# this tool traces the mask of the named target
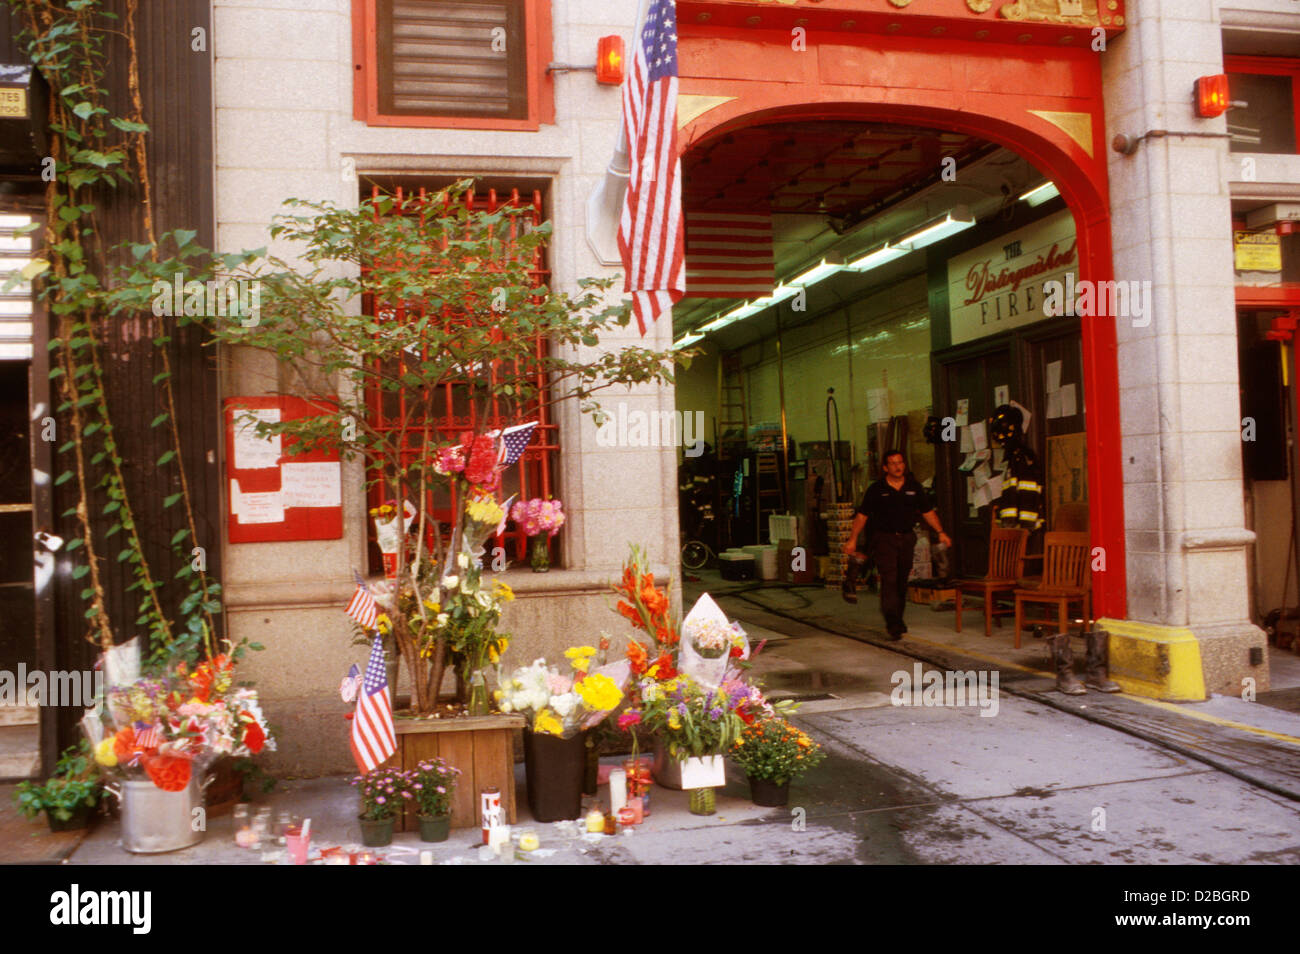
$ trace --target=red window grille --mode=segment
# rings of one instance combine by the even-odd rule
[[[409,463],[442,444],[458,442],[465,432],[478,433],[538,420],[531,442],[518,462],[506,470],[496,496],[500,502],[517,493],[519,500],[557,495],[556,466],[559,451],[558,430],[544,401],[548,391],[540,362],[531,370],[514,367],[511,374],[534,374],[538,397],[525,403],[493,397],[486,420],[479,420],[469,397],[469,380],[444,382],[438,389],[434,407],[426,414],[415,414],[416,426],[408,426],[401,452]],[[543,222],[540,190],[523,197],[518,189],[511,189],[507,197],[492,188],[485,196],[469,191],[460,199],[470,211],[495,212],[507,206],[525,210],[524,214],[507,218],[511,245],[521,229],[532,229]],[[410,407],[407,392],[372,389],[366,398],[376,430],[394,434],[408,414],[420,410]],[[428,489],[430,513],[439,523],[444,545],[449,541],[452,521],[459,503],[447,488],[439,485]],[[376,314],[373,296],[366,295],[362,306],[381,320],[402,323],[424,315],[422,302],[406,302],[395,308],[381,308]],[[514,562],[525,560],[528,539],[513,521],[508,522],[505,532],[489,544],[489,550],[500,545]],[[372,473],[367,506],[373,508],[395,497],[394,489],[377,473]],[[540,248],[533,252],[528,274],[535,288],[547,286],[551,276]],[[375,537],[373,520],[367,519],[370,572],[382,573],[382,559]],[[436,199],[421,188],[412,197],[420,210],[430,207]],[[537,361],[545,356],[550,343],[540,334],[532,342]],[[562,565],[561,535],[552,540],[552,559]],[[403,188],[395,189],[396,207],[410,209]],[[406,371],[404,356],[393,367],[400,374]],[[445,308],[442,315],[449,322],[458,318]],[[445,196],[442,214],[449,212],[451,199]],[[373,199],[381,195],[378,186],[371,191]],[[432,529],[427,540],[432,547]]]

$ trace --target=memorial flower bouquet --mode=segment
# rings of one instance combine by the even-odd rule
[[[233,655],[226,651],[203,660],[192,671],[184,661],[166,670],[160,678],[142,678],[107,689],[104,706],[82,719],[83,730],[94,751],[95,761],[109,773],[129,778],[148,777],[159,788],[172,792],[185,790],[194,771],[201,771],[221,754],[243,758],[276,748],[256,690],[235,685]]]
[[[628,677],[627,663],[615,663],[590,673],[573,666],[572,662],[589,660],[590,656],[575,652],[570,658],[572,672],[562,673],[543,659],[537,659],[531,665],[517,668],[511,674],[499,676],[498,702],[502,712],[518,712],[525,716],[532,731],[566,738],[597,725],[620,705],[624,697],[623,687]]]

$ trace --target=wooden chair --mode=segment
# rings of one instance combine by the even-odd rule
[[[1046,533],[1044,538],[1043,573],[1041,582],[1036,588],[1016,588],[1015,593],[1015,623],[1014,646],[1020,648],[1021,632],[1025,622],[1023,611],[1024,604],[1048,604],[1057,607],[1057,632],[1069,632],[1068,608],[1074,601],[1081,604],[1086,627],[1091,611],[1088,578],[1090,547],[1090,538],[1087,532],[1052,532]]]
[[[1021,573],[1029,532],[1025,529],[992,527],[991,531],[988,572],[982,579],[963,579],[955,582],[955,600],[956,632],[962,631],[963,592],[981,593],[983,599],[985,636],[990,638],[994,619],[1007,614],[1007,610],[996,610],[995,598],[998,593],[1012,593],[1016,590]]]

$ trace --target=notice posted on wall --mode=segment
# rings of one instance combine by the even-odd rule
[[[341,507],[341,466],[338,461],[330,462],[287,462],[281,466],[281,500],[283,508],[298,507]]]
[[[230,490],[230,509],[240,524],[252,524],[283,523],[285,518],[283,502],[280,491],[252,493],[242,493],[237,479],[232,479]]]
[[[281,411],[277,408],[262,409],[240,409],[235,416],[233,442],[234,461],[232,466],[236,470],[255,470],[277,467],[282,450],[282,444],[280,434],[264,438],[257,435],[255,428],[258,422],[277,423],[281,421]]]

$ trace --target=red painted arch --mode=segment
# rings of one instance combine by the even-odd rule
[[[679,49],[681,88],[687,110],[699,104],[692,96],[729,97],[690,119],[679,133],[682,154],[738,128],[777,122],[841,119],[886,122],[951,130],[985,138],[1019,153],[1055,182],[1074,216],[1079,244],[1081,280],[1106,281],[1114,277],[1099,59],[1085,50],[1047,50],[991,44],[868,35],[833,35],[820,45],[809,36],[806,51],[792,51],[788,32],[720,29],[682,25]],[[1104,550],[1104,569],[1093,573],[1094,615],[1122,619],[1126,614],[1125,535],[1116,337],[1113,317],[1095,317],[1082,322],[1092,543]],[[1069,114],[1064,122],[1091,122],[1086,148],[1060,127],[1030,110]]]

